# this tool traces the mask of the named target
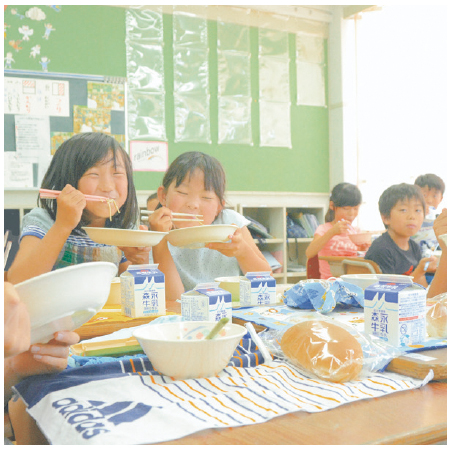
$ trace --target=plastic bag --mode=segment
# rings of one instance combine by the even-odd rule
[[[363,289],[357,286],[338,279],[331,279],[327,280],[319,280],[313,279],[300,281],[291,288],[284,292],[283,300],[286,305],[291,307],[303,309],[314,309],[322,313],[329,313],[338,305],[349,307],[364,307],[364,293]]]
[[[439,338],[447,338],[447,293],[443,293],[436,296],[427,301],[434,303],[428,310],[426,314],[426,329],[427,333],[430,337]]]
[[[337,380],[342,374],[355,369],[354,376],[350,380],[360,377],[365,377],[375,372],[382,372],[393,358],[400,356],[403,352],[399,349],[375,337],[359,332],[355,328],[316,313],[316,318],[309,317],[299,322],[295,325],[282,330],[269,329],[258,334],[268,350],[276,357],[295,366],[304,375],[334,382],[342,382]],[[363,354],[357,355],[350,351],[346,360],[338,354],[346,352],[350,349],[344,348],[339,353],[337,349],[337,338],[331,337],[326,327],[317,327],[318,332],[316,339],[307,340],[308,344],[300,350],[308,353],[310,362],[304,366],[296,359],[287,356],[281,348],[281,343],[286,332],[297,325],[313,321],[337,326],[349,333],[360,345]],[[297,340],[301,345],[305,345],[300,338],[301,332]],[[325,366],[329,372],[325,376]],[[360,366],[356,372],[356,364]],[[319,365],[324,367],[319,371]]]

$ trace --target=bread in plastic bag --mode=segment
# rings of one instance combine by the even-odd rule
[[[427,333],[430,337],[437,338],[447,338],[447,293],[443,293],[436,296],[429,300],[429,302],[435,302],[428,310],[426,314],[426,329]]]
[[[340,383],[353,380],[361,376],[367,376],[372,372],[383,371],[392,359],[402,353],[399,349],[377,338],[359,332],[353,327],[318,314],[318,318],[311,317],[283,330],[268,330],[260,333],[259,335],[270,352],[281,359],[293,364],[304,374],[310,377],[314,376],[322,380]]]

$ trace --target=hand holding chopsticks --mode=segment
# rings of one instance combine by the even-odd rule
[[[56,199],[59,195],[62,192],[60,191],[43,189],[39,189],[39,193],[41,198],[46,199]],[[89,195],[84,194],[86,195],[84,195],[87,201],[97,201],[108,202],[110,199],[106,197],[90,195]]]
[[[172,218],[172,221],[194,221],[199,223],[202,224],[203,220],[203,216],[194,214],[180,213],[175,212],[171,214],[176,218]],[[145,210],[141,211],[142,214],[141,219],[146,220],[150,214],[154,213],[154,211],[150,211]]]

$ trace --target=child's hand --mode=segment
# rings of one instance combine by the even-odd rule
[[[10,358],[11,368],[19,379],[34,375],[48,373],[60,372],[67,367],[67,361],[69,354],[69,347],[79,342],[80,338],[77,333],[69,331],[56,332],[53,339],[45,344],[35,344],[31,346],[29,350],[14,357]]]
[[[332,227],[332,233],[335,235],[344,234],[349,234],[351,224],[348,220],[343,219],[339,221]]]
[[[426,272],[432,272],[436,271],[437,265],[437,257],[435,256],[429,256],[431,257],[426,257],[421,259],[419,263],[419,265],[425,273]],[[426,268],[426,266],[428,262],[428,266]]]
[[[123,250],[125,257],[126,255],[127,260],[136,265],[141,264],[149,264],[149,253],[152,249],[152,247],[118,247],[122,252]],[[147,230],[147,227],[144,225],[140,225],[139,228],[141,230]]]
[[[365,243],[363,244],[357,245],[358,251],[366,251],[370,248],[371,244],[367,243]]]
[[[204,247],[218,251],[225,256],[239,258],[244,255],[247,251],[251,251],[247,243],[243,237],[242,231],[239,227],[233,235],[228,236],[229,239],[231,239],[231,242],[223,243],[208,243]]]
[[[11,283],[5,282],[4,285],[4,357],[10,357],[18,354],[27,351],[30,345],[30,318],[25,303],[21,302],[18,294],[14,287]]]
[[[435,220],[433,225],[433,229],[437,238],[438,240],[440,235],[447,234],[447,210],[448,209],[444,208],[439,216]]]
[[[172,216],[171,209],[164,207],[162,207],[156,210],[155,210],[153,214],[149,215],[149,220],[148,218],[150,229],[153,231],[166,232],[170,231],[173,227]]]
[[[67,184],[57,198],[57,209],[56,222],[61,227],[71,231],[78,226],[81,219],[83,211],[86,206],[86,199],[82,192]]]

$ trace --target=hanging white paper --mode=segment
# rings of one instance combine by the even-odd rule
[[[70,113],[69,104],[69,81],[8,77],[4,77],[4,114],[24,114],[40,116],[64,116],[68,117]]]
[[[165,172],[168,168],[168,142],[146,141],[130,141],[130,156],[134,172],[135,171],[144,171]]]
[[[22,163],[16,152],[7,151],[9,152],[4,152],[4,184],[5,188],[29,188],[33,187],[33,163],[23,162]]]

